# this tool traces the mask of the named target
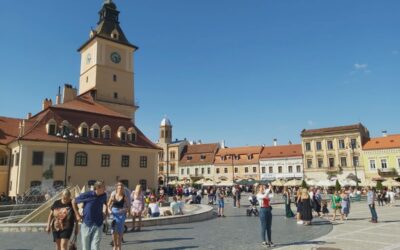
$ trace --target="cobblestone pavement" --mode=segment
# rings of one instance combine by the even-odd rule
[[[400,250],[400,206],[398,201],[395,207],[382,206],[384,207],[376,206],[379,223],[375,224],[369,222],[371,216],[366,202],[355,202],[351,204],[351,209],[348,221],[337,221],[333,222],[333,230],[328,234],[318,238],[310,242],[305,242],[299,245],[288,245],[279,249],[287,249],[300,250],[304,249],[323,250],[352,249],[350,250],[379,250]]]
[[[259,218],[254,216],[250,217],[246,216],[246,206],[239,208],[233,208],[229,198],[226,203],[226,218],[215,218],[210,220],[188,224],[178,224],[174,225],[143,228],[141,232],[127,233],[124,237],[126,243],[122,245],[124,249],[155,249],[159,250],[174,249],[266,249],[261,245],[260,234],[260,225]],[[316,219],[313,226],[309,226],[297,225],[295,219],[286,219],[283,215],[283,205],[275,205],[273,211],[273,230],[272,234],[273,240],[277,247],[283,247],[293,245],[300,245],[304,243],[316,242],[314,239],[327,234],[332,230],[332,225],[324,220]],[[51,236],[44,233],[2,233],[0,236],[0,249],[36,249],[41,250],[54,249]],[[110,245],[111,235],[104,235],[101,244],[101,249],[111,249]]]

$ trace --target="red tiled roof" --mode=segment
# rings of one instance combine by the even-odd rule
[[[213,163],[215,154],[218,149],[219,145],[218,143],[214,143],[210,144],[202,144],[186,145],[183,150],[180,162],[179,163],[180,166],[199,165],[208,165]]]
[[[300,158],[303,154],[302,152],[302,148],[301,144],[295,144],[291,145],[286,145],[274,146],[264,147],[260,155],[260,159],[269,158],[275,158],[290,157],[294,157],[299,156]]]
[[[132,122],[129,118],[111,110],[93,101],[89,95],[83,95],[69,102],[55,106],[51,106],[25,121],[24,135],[20,138],[23,140],[57,142],[64,142],[65,140],[54,135],[47,135],[46,125],[50,119],[55,120],[58,127],[65,119],[70,124],[74,133],[77,133],[79,126],[84,122],[90,127],[95,123],[99,125],[100,129],[107,124],[111,129],[111,137],[108,141],[102,138],[97,139],[91,138],[75,138],[71,139],[71,143],[99,145],[114,146],[137,147],[155,149],[161,149],[147,138]],[[8,144],[17,137],[19,133],[19,119],[3,118],[3,123],[0,117],[0,143]],[[121,142],[117,135],[117,131],[121,125],[126,129],[133,128],[136,130],[136,140],[134,143],[128,142]]]
[[[71,101],[53,106],[51,107],[54,108],[67,109],[77,111],[87,112],[116,117],[126,118],[130,119],[130,117],[125,116],[106,107],[94,101],[92,97],[89,92],[85,92],[85,93],[79,96],[75,99]]]
[[[0,144],[6,145],[18,137],[19,133],[19,124],[21,120],[22,119],[4,117],[0,117]]]
[[[385,137],[371,138],[368,142],[363,145],[363,150],[370,150],[385,149],[396,148],[400,148],[400,134],[397,134],[393,135],[389,135]]]
[[[233,158],[233,164],[236,165],[257,164],[259,161],[259,156],[262,150],[262,146],[250,146],[246,147],[226,148],[223,148],[219,149],[215,157],[214,164],[217,165],[228,165],[232,164],[232,160],[229,156],[233,155],[237,157],[241,157],[238,159]],[[252,158],[248,157],[252,156]],[[225,158],[223,161],[223,157]]]
[[[312,129],[308,130],[304,129],[301,133],[301,136],[309,136],[323,134],[329,134],[341,132],[356,131],[361,129],[365,129],[365,127],[360,123],[358,123],[358,124],[342,126],[332,127],[326,128]]]

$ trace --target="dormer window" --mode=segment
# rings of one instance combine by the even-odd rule
[[[98,137],[99,139],[99,128],[98,130],[97,128],[93,130],[93,138],[97,139]]]
[[[68,121],[64,120],[61,124],[61,129],[62,135],[65,135],[69,133],[70,132],[69,129],[70,126]]]
[[[225,161],[225,156],[221,156],[221,160],[224,161]]]
[[[56,122],[54,120],[50,120],[47,124],[47,134],[50,135],[56,135],[57,131],[56,130]]]
[[[187,160],[192,160],[192,156],[187,156]]]
[[[206,158],[206,156],[205,155],[201,155],[200,158],[201,160],[205,160]]]
[[[102,129],[103,138],[106,140],[109,140],[111,137],[111,128],[107,125],[105,125]]]
[[[132,126],[130,129],[129,127],[128,134],[128,139],[130,143],[135,143],[137,138],[136,137],[136,131]]]
[[[126,135],[127,137],[126,129],[122,126],[118,128],[118,137],[120,138],[121,142],[126,142]]]
[[[84,121],[79,127],[79,133],[81,137],[86,138],[88,137],[88,126]]]
[[[100,132],[99,125],[96,123],[92,125],[91,130],[91,137],[95,139],[101,138],[100,137]]]
[[[114,29],[111,34],[111,38],[116,39],[118,40],[119,38],[119,34],[117,30],[115,29]]]
[[[110,130],[106,130],[104,134],[104,139],[108,139],[107,140],[111,138],[111,134]]]
[[[248,156],[248,160],[254,159],[253,158],[253,154],[249,154]]]
[[[121,132],[120,137],[120,138],[122,142],[126,142],[126,133],[125,132]]]

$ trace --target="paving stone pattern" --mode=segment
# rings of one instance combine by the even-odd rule
[[[166,226],[149,227],[143,228],[141,232],[127,233],[124,237],[126,242],[123,246],[123,249],[156,249],[160,250],[173,249],[266,249],[261,245],[260,226],[259,218],[254,216],[250,217],[246,216],[246,205],[241,208],[233,208],[229,198],[226,203],[226,218],[220,218],[215,217],[210,220],[186,224],[178,224]],[[307,226],[297,225],[295,219],[286,219],[284,216],[283,205],[279,204],[274,206],[273,213],[273,226],[272,231],[273,242],[279,247],[304,244],[304,242],[312,243],[314,239],[327,234],[332,230],[332,225],[325,220],[316,219],[313,226]],[[10,233],[0,233],[0,249],[36,249],[41,250],[54,249],[51,236],[46,233]],[[101,249],[111,249],[110,245],[111,235],[104,235],[101,244]],[[244,203],[248,203],[243,198]]]

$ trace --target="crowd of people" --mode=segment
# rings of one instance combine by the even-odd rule
[[[160,207],[169,204],[169,215],[183,215],[184,209],[183,195],[176,195],[172,197],[172,202],[169,201],[163,189],[159,189],[157,194],[149,190],[143,191],[141,185],[137,185],[135,189],[131,192],[119,181],[115,186],[115,190],[107,197],[106,187],[103,181],[96,181],[92,190],[82,193],[77,198],[72,199],[70,191],[66,189],[62,192],[61,199],[55,201],[52,206],[48,218],[46,230],[48,233],[52,232],[54,241],[57,249],[69,249],[70,245],[76,244],[76,239],[79,233],[81,234],[82,249],[89,250],[100,249],[100,242],[105,224],[111,217],[111,223],[112,245],[114,250],[120,250],[122,245],[126,219],[132,215],[132,227],[129,231],[141,231],[142,217],[159,217],[161,213]],[[78,204],[82,204],[82,214],[79,210]],[[77,227],[80,222],[82,227]]]
[[[260,207],[259,216],[261,227],[261,234],[262,244],[270,247],[274,246],[272,239],[272,211],[271,200],[277,192],[282,194],[285,211],[285,217],[290,218],[295,217],[298,224],[311,225],[314,217],[325,217],[334,222],[338,217],[342,221],[347,220],[350,213],[351,199],[366,193],[368,207],[371,213],[371,223],[378,223],[378,217],[375,207],[377,201],[379,206],[385,204],[390,206],[394,204],[395,192],[387,189],[377,192],[374,187],[362,190],[347,188],[333,191],[332,195],[327,196],[327,190],[316,187],[307,188],[293,187],[295,188],[266,186],[262,185],[247,187],[237,185],[230,187],[205,187],[197,189],[191,186],[161,187],[156,191],[147,190],[143,191],[139,184],[131,193],[120,181],[115,185],[115,189],[107,196],[106,188],[103,181],[97,181],[94,185],[92,190],[81,194],[73,200],[68,190],[64,190],[61,199],[55,201],[51,208],[48,220],[46,231],[53,234],[53,238],[58,249],[67,249],[70,238],[73,244],[80,232],[82,240],[82,249],[100,249],[100,242],[104,224],[110,215],[111,221],[112,245],[115,250],[121,249],[126,220],[130,215],[132,219],[132,227],[130,231],[141,231],[142,217],[156,217],[170,215],[183,215],[185,204],[199,204],[205,196],[209,205],[217,205],[218,217],[224,218],[225,201],[227,197],[232,197],[232,208],[240,208],[242,191],[252,191],[249,200],[257,202]],[[164,210],[164,215],[159,207],[168,206],[168,210]],[[83,204],[82,215],[79,211],[78,204]],[[292,212],[292,203],[294,203],[296,210]],[[170,200],[167,195],[173,196]],[[79,228],[79,223],[83,225]]]

